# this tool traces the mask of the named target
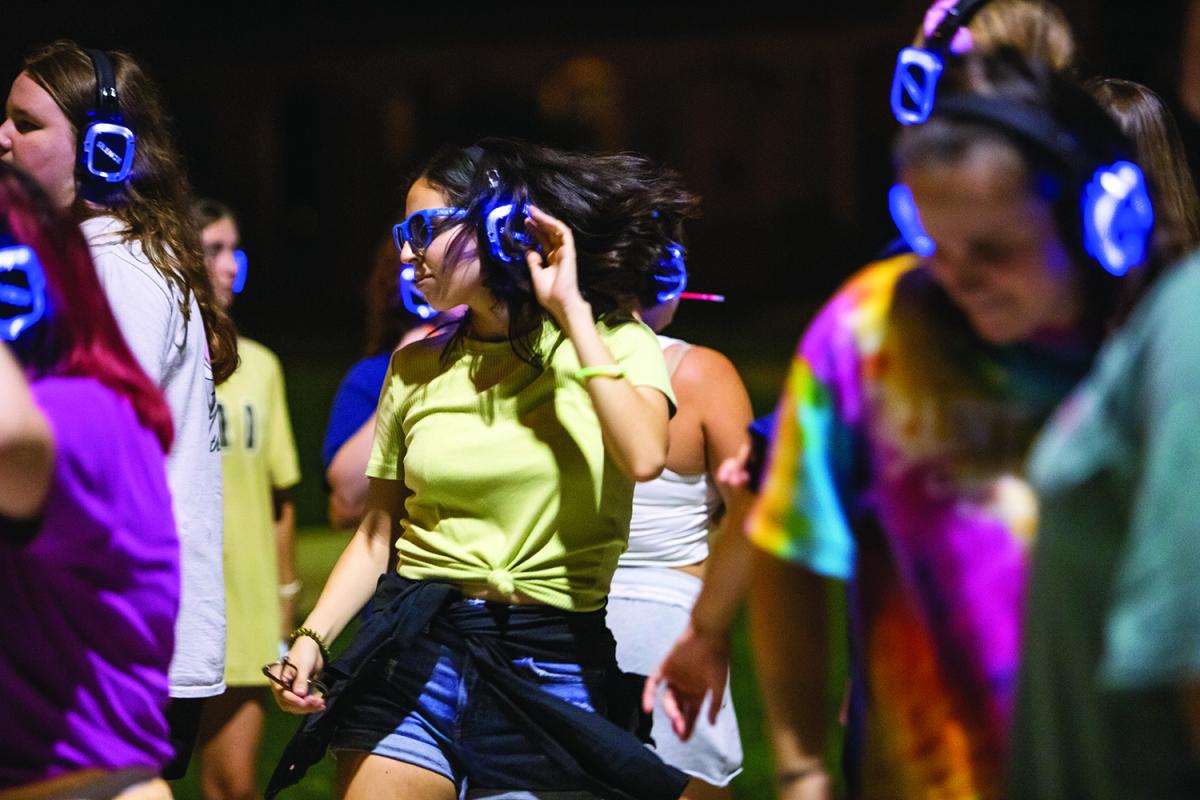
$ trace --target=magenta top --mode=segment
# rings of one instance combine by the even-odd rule
[[[111,769],[144,766],[157,771],[171,756],[164,711],[168,696],[167,671],[174,644],[174,624],[179,601],[179,553],[162,452],[154,435],[140,425],[130,403],[92,378],[47,378],[33,382],[32,393],[53,431],[56,452],[53,480],[42,517],[29,526],[0,520],[0,687],[4,695],[0,726],[0,788],[16,786],[87,768]]]

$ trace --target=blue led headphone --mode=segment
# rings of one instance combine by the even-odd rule
[[[504,263],[524,262],[526,253],[530,250],[537,249],[537,243],[525,228],[525,220],[529,217],[526,203],[501,202],[488,210],[485,216],[485,230],[490,252],[498,260]]]
[[[936,114],[984,123],[1002,130],[1033,145],[1065,166],[1082,190],[1079,197],[1084,250],[1113,276],[1122,276],[1145,259],[1150,248],[1154,214],[1145,177],[1138,165],[1124,158],[1108,161],[1090,156],[1076,136],[1059,125],[1048,111],[1000,97],[961,94],[949,96],[938,102]],[[896,185],[889,194],[890,211],[900,233],[915,253],[922,256],[933,255],[935,244],[922,228],[911,192],[904,185]]]
[[[933,109],[937,86],[945,64],[945,58],[955,34],[966,26],[988,0],[960,0],[946,11],[945,15],[928,37],[924,48],[906,47],[898,55],[891,88],[891,106],[896,120],[906,125],[924,123]]]
[[[13,342],[45,316],[47,304],[45,275],[36,252],[31,247],[18,243],[0,227],[0,340]]]
[[[244,250],[240,249],[235,249],[232,254],[236,264],[237,270],[231,289],[234,294],[239,294],[244,290],[248,272],[248,258]]]
[[[94,109],[89,112],[89,117],[81,142],[81,159],[85,174],[102,184],[120,183],[128,177],[133,166],[135,150],[135,135],[124,123],[119,108],[115,75],[111,61],[104,52],[96,49],[84,49],[93,65],[96,76],[97,100]]]
[[[656,294],[657,303],[661,304],[669,302],[683,295],[688,283],[688,275],[682,246],[674,241],[669,241],[665,255],[658,263],[654,276],[654,280],[659,288]]]
[[[415,268],[410,265],[402,265],[399,274],[399,285],[400,297],[404,307],[407,311],[423,320],[429,320],[439,312],[427,303],[425,296],[414,285]]]

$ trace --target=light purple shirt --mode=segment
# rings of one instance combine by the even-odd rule
[[[179,595],[179,548],[164,471],[164,458],[155,436],[140,425],[130,403],[92,378],[45,378],[32,383],[34,397],[53,430],[56,451],[53,481],[41,519],[26,530],[11,522],[0,521],[0,768],[0,788],[19,785],[86,768],[160,767],[172,755],[163,711],[168,698],[167,668],[172,654]]]

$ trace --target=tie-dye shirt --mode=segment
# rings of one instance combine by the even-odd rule
[[[1029,544],[1036,526],[1036,501],[1020,470],[1035,432],[1087,368],[1088,352],[1077,347],[990,346],[974,335],[962,316],[910,254],[871,265],[852,278],[819,313],[801,341],[783,393],[764,486],[750,523],[751,538],[763,549],[826,576],[848,581],[854,697],[847,750],[852,762],[848,778],[855,792],[870,799],[999,797],[1018,660],[1019,625]]]

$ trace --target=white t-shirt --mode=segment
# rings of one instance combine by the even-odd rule
[[[169,672],[171,697],[200,698],[224,692],[225,610],[222,564],[223,518],[221,463],[214,385],[201,313],[194,295],[190,299],[190,319],[185,320],[180,308],[180,291],[149,262],[138,241],[121,242],[122,223],[114,217],[104,216],[85,220],[81,226],[90,247],[97,273],[124,337],[141,366],[163,392],[173,417],[175,435],[173,447],[167,458],[167,478],[181,546],[181,597],[174,653]]]

